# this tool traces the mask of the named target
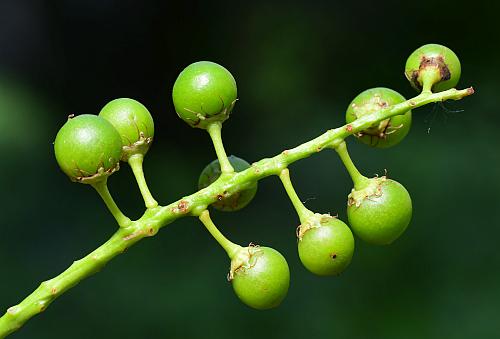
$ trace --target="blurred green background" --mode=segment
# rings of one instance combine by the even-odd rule
[[[27,1],[1,0],[0,5],[0,207],[0,308],[4,310],[20,301],[42,281],[53,276],[106,240],[117,226],[92,188],[71,183],[56,166],[51,142],[69,114],[97,113],[106,102],[116,97],[132,97],[147,105],[156,121],[156,138],[144,165],[151,189],[163,205],[195,190],[199,171],[215,157],[207,133],[192,129],[176,117],[171,100],[171,88],[178,73],[191,62],[210,59],[227,67],[237,79],[240,99],[223,132],[227,151],[251,162],[292,147],[344,122],[344,112],[351,99],[364,89],[377,86],[391,87],[409,98],[415,94],[402,74],[407,55],[424,43],[435,42],[450,46],[462,60],[461,87],[474,86],[477,94],[462,101],[446,103],[447,110],[465,110],[458,114],[433,105],[414,111],[414,123],[409,136],[400,146],[386,150],[371,149],[350,139],[351,156],[366,175],[385,173],[404,184],[413,197],[414,217],[406,233],[391,246],[373,247],[358,241],[351,266],[340,278],[315,278],[301,266],[296,251],[295,228],[299,222],[276,177],[260,182],[258,195],[249,207],[235,214],[213,213],[214,220],[228,237],[241,244],[252,242],[274,247],[287,257],[293,276],[288,297],[277,310],[257,312],[239,303],[226,279],[229,262],[224,253],[195,218],[183,219],[162,230],[156,237],[142,241],[104,269],[61,297],[43,314],[34,318],[11,338],[359,338],[500,338],[499,170],[500,160],[498,96],[499,84],[498,3],[484,1],[408,2],[330,1],[318,2],[220,1]],[[335,152],[326,151],[291,166],[292,178],[300,195],[310,209],[346,218],[345,205],[351,183]],[[110,188],[122,209],[136,219],[143,211],[141,199],[129,168],[125,167],[110,179]]]

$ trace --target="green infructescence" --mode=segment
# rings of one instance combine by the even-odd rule
[[[425,92],[411,99],[364,116],[350,123],[338,128],[329,130],[317,137],[294,148],[286,150],[271,158],[266,158],[254,163],[250,168],[241,172],[224,173],[219,179],[209,186],[197,192],[182,198],[166,206],[159,206],[147,209],[143,216],[124,227],[119,228],[111,238],[95,250],[83,258],[74,262],[70,267],[57,276],[44,282],[18,305],[10,307],[0,319],[0,339],[20,328],[25,322],[35,315],[42,312],[58,297],[84,279],[99,271],[112,259],[145,237],[155,236],[159,229],[182,217],[189,216],[199,216],[208,206],[216,201],[221,192],[234,193],[246,188],[263,178],[274,175],[278,175],[293,162],[308,157],[325,149],[333,149],[339,146],[346,137],[359,132],[383,120],[429,103],[451,100],[459,100],[474,93],[472,88],[462,90],[451,89],[437,93]]]

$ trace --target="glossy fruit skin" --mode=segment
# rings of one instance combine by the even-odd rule
[[[86,183],[91,183],[103,179],[118,169],[122,151],[122,142],[119,134],[112,124],[103,118],[95,115],[83,114],[68,120],[59,131],[54,142],[54,147],[56,159],[61,169],[68,175],[71,180]]]
[[[377,191],[364,199],[360,199],[356,204],[351,200],[349,201],[347,211],[349,223],[354,233],[363,240],[369,243],[379,245],[384,245],[392,243],[405,231],[411,220],[412,212],[412,204],[410,196],[407,190],[399,183],[393,180],[383,177],[371,179],[379,181],[378,187]]]
[[[135,154],[140,154],[145,155],[149,149],[154,136],[154,122],[150,113],[144,105],[134,99],[126,98],[119,98],[111,101],[104,106],[98,115],[109,121],[119,133],[121,137],[123,150],[122,155],[122,160],[127,162],[129,157]]]
[[[236,270],[231,281],[234,291],[241,301],[250,307],[261,310],[273,308],[279,306],[287,294],[290,280],[290,274],[288,265],[284,257],[277,251],[268,247],[257,247],[256,251],[249,261],[249,266],[245,268],[241,268]],[[248,250],[248,248],[243,249]]]
[[[399,143],[405,138],[409,131],[411,126],[412,116],[411,110],[409,110],[401,115],[397,115],[382,121],[371,127],[355,135],[357,139],[364,143],[373,147],[382,148],[389,148]],[[350,123],[361,117],[375,112],[386,107],[400,103],[406,100],[402,95],[392,89],[381,87],[367,89],[356,96],[349,105],[346,114],[346,122]]]
[[[172,95],[175,109],[179,117],[191,126],[194,127],[205,129],[209,123],[217,121],[222,122],[228,118],[237,99],[237,88],[235,80],[231,73],[227,69],[220,65],[213,62],[205,61],[200,61],[187,66],[179,75],[174,84]]]
[[[212,204],[213,207],[222,211],[236,211],[242,209],[250,203],[256,194],[258,186],[256,182],[249,187],[226,197],[218,196],[219,200]],[[221,168],[218,160],[214,160],[204,168],[200,175],[197,188],[202,189],[208,186],[219,178],[221,174]],[[240,172],[249,168],[251,165],[243,159],[232,155],[227,158],[236,172]]]
[[[320,276],[327,276],[338,275],[344,271],[350,263],[354,252],[354,238],[350,229],[345,223],[338,219],[327,215],[323,215],[320,220],[319,227],[314,227],[307,229],[303,235],[299,237],[298,246],[299,257],[303,265],[311,272]]]
[[[426,44],[415,50],[408,58],[405,67],[405,75],[413,87],[418,91],[422,90],[422,85],[421,78],[419,81],[420,72],[427,67],[434,68],[439,70],[441,80],[432,86],[432,90],[435,92],[440,92],[448,89],[453,88],[457,85],[461,75],[461,65],[457,56],[452,50],[445,46],[437,44]]]

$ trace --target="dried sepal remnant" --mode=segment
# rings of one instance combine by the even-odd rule
[[[435,69],[439,75],[439,81],[446,81],[451,79],[451,73],[442,55],[430,56],[422,55],[420,58],[420,65],[418,69],[405,72],[405,76],[406,76],[410,83],[416,90],[421,91],[423,87],[422,83],[423,83],[422,75],[427,71],[431,69]]]
[[[353,188],[351,192],[348,196],[348,206],[352,206],[359,207],[365,199],[369,199],[375,197],[380,197],[382,194],[382,186],[387,179],[386,175],[381,177],[378,177],[370,179],[369,184],[365,187],[361,189],[357,190]]]
[[[315,213],[304,221],[297,227],[296,234],[298,239],[301,241],[305,233],[311,229],[320,227],[331,219],[333,218],[337,218],[336,216],[332,216],[329,214],[325,214]]]
[[[231,261],[230,270],[228,274],[228,281],[232,281],[236,274],[244,274],[248,270],[255,266],[259,256],[262,255],[263,252],[259,245],[256,245],[250,242],[249,246],[240,249],[235,256]]]
[[[80,172],[82,176],[77,176],[72,178],[70,177],[71,180],[75,182],[83,183],[88,184],[93,184],[97,182],[101,181],[105,179],[120,169],[120,165],[118,161],[115,166],[106,170],[105,168],[101,166],[96,170],[95,174],[89,175],[84,175],[84,173]]]

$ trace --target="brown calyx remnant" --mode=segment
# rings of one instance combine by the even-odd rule
[[[73,178],[69,177],[72,181],[86,184],[92,184],[104,179],[120,169],[120,166],[118,161],[115,166],[107,170],[103,167],[103,164],[100,164],[98,169],[97,169],[95,174],[91,175],[84,175],[83,171],[79,170],[81,175]]]
[[[154,138],[150,137],[146,137],[143,131],[139,132],[139,140],[127,146],[123,146],[122,149],[122,159],[120,160],[127,161],[132,156],[136,154],[140,154],[145,155],[147,152]]]
[[[241,247],[237,253],[231,261],[231,265],[230,270],[227,277],[228,281],[232,281],[235,274],[243,274],[246,270],[250,269],[256,265],[258,257],[263,253],[262,249],[257,245],[251,243],[246,247]]]
[[[434,68],[438,70],[440,75],[440,81],[445,81],[451,79],[451,74],[449,68],[448,68],[442,55],[430,57],[423,55],[421,58],[419,69],[413,71],[409,74],[406,74],[406,76],[414,88],[420,91],[422,90],[422,85],[419,79],[422,73],[429,69]]]
[[[330,214],[322,214],[316,213],[309,217],[297,227],[296,234],[299,241],[302,240],[302,239],[306,232],[312,229],[321,227],[323,224],[329,221],[329,219],[336,218],[335,216],[331,216]]]
[[[348,206],[354,206],[359,207],[364,200],[375,197],[380,197],[382,194],[382,186],[387,179],[385,175],[381,177],[377,177],[370,179],[370,183],[365,187],[363,189],[357,190],[353,188],[351,192],[348,196]]]

